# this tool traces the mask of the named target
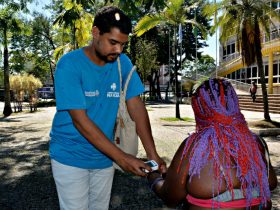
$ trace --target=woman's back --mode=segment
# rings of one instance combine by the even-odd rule
[[[184,203],[184,209],[226,209],[236,210],[249,208],[257,210],[261,205],[263,209],[271,209],[270,196],[270,190],[276,187],[277,181],[272,167],[269,167],[269,180],[268,177],[268,166],[271,166],[268,160],[265,160],[265,148],[267,148],[257,136],[250,131],[238,105],[238,98],[232,86],[228,81],[216,79],[210,79],[199,86],[192,98],[192,107],[194,111],[196,123],[196,131],[189,136],[180,146],[173,159],[167,173],[165,180],[158,185],[154,184],[155,190],[162,199],[170,206],[175,204]]]
[[[212,163],[208,163],[200,172],[200,177],[196,176],[192,177],[191,181],[187,181],[187,185],[186,188],[187,194],[191,195],[192,197],[201,199],[206,200],[211,200],[222,201],[227,201],[232,200],[232,194],[227,187],[226,180],[222,178],[222,182],[220,183],[220,189],[218,190],[218,183],[217,178],[212,175],[214,174],[209,174],[209,172],[214,170]],[[237,171],[234,167],[230,169],[230,173],[233,178],[234,197],[236,201],[237,200],[244,199],[243,192],[240,190],[241,184],[236,175]],[[210,210],[213,208],[204,208],[200,206],[190,205],[190,203],[187,209],[192,210]],[[239,208],[223,208],[223,210],[246,210],[246,207]],[[251,210],[259,210],[259,205],[251,206]],[[269,203],[266,208],[261,209],[265,210],[271,209],[271,203]],[[232,166],[236,165],[236,163],[232,162]],[[256,197],[259,195],[256,191],[255,195]],[[223,170],[221,167],[221,171],[223,174]],[[214,184],[214,191],[213,188],[213,182]],[[208,202],[212,204],[212,201]]]

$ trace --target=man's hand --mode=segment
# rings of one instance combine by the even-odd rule
[[[151,160],[155,160],[158,164],[159,166],[159,170],[161,174],[165,174],[167,171],[166,162],[161,158],[160,158],[158,154],[155,155],[147,157]]]
[[[153,170],[151,168],[151,167],[144,163],[145,162],[129,154],[125,153],[121,156],[123,157],[118,158],[115,160],[118,165],[125,171],[132,173],[139,176],[144,176],[148,175],[144,172],[144,168],[145,169],[149,171]]]

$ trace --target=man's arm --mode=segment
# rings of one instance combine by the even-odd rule
[[[141,97],[137,96],[132,98],[127,101],[127,105],[128,111],[132,119],[136,124],[137,133],[139,136],[141,140],[145,150],[147,154],[148,159],[153,160],[154,160],[159,164],[161,172],[164,173],[166,172],[166,163],[161,159],[157,153],[152,135],[152,133],[148,114],[144,104],[140,98]]]
[[[140,169],[143,168],[150,169],[144,162],[130,155],[125,153],[113,144],[95,124],[91,121],[87,115],[85,110],[68,110],[75,126],[84,137],[99,150],[112,159],[126,171],[132,172],[137,175],[143,176],[147,175]]]

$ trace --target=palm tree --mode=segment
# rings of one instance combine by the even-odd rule
[[[60,56],[67,52],[78,48],[87,45],[91,37],[91,29],[93,18],[93,16],[84,9],[90,5],[93,6],[94,2],[93,0],[88,1],[82,0],[75,1],[73,0],[68,0],[63,3],[60,7],[60,12],[54,21],[54,25],[62,26],[63,34],[62,39],[65,38],[65,32],[70,34],[70,42],[66,41],[66,43],[56,49],[54,53],[55,60],[58,60]]]
[[[185,15],[195,8],[199,5],[196,3],[190,6],[186,6],[184,0],[169,0],[166,5],[162,12],[154,14],[149,14],[140,19],[135,28],[135,32],[137,36],[141,36],[148,31],[153,28],[160,25],[166,25],[171,28],[174,32],[174,46],[177,46],[177,37],[176,32],[180,24],[184,25],[191,24],[196,26],[202,31],[204,31],[203,27],[199,24],[193,19],[188,19],[187,15]],[[176,108],[176,118],[180,118],[179,102],[178,91],[178,79],[177,77],[180,64],[177,59],[177,50],[175,50],[175,72],[174,70],[175,78],[175,86]]]
[[[229,36],[235,35],[238,43],[238,47],[241,53],[243,64],[249,66],[254,63],[257,62],[258,69],[260,77],[263,98],[264,110],[264,117],[266,121],[271,121],[269,113],[268,101],[266,85],[263,64],[262,56],[261,35],[261,29],[265,31],[268,35],[271,23],[274,27],[273,18],[280,20],[279,14],[272,10],[270,6],[270,0],[222,0],[221,2],[207,5],[205,8],[205,13],[210,16],[212,16],[218,12],[222,12],[214,26],[213,25],[213,30],[217,30],[215,29],[220,26],[221,30],[220,39],[222,43],[225,43]]]
[[[9,68],[9,52],[8,45],[10,32],[15,32],[20,30],[18,18],[17,20],[16,16],[16,12],[20,10],[20,5],[16,3],[9,3],[8,5],[0,9],[0,25],[1,41],[4,48],[3,58],[4,62],[4,79],[5,99],[5,103],[3,113],[5,117],[9,116],[12,112],[11,104],[10,89],[9,77],[10,73]]]
[[[126,14],[134,20],[138,19],[141,17],[142,17],[150,11],[152,10],[154,11],[158,11],[164,7],[166,5],[165,0],[133,0],[135,1],[127,0],[105,0],[105,3],[106,5],[111,4],[115,5],[122,9]]]

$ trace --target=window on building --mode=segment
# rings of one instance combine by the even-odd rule
[[[240,79],[240,71],[242,70],[237,70],[236,73],[236,79]]]
[[[235,53],[235,44],[234,42],[231,46],[231,54]]]
[[[264,69],[265,76],[268,76],[269,71],[268,68],[269,68],[267,64],[266,66],[265,64]]]
[[[229,45],[227,45],[227,55],[230,54],[231,50],[230,51],[231,46]]]
[[[279,77],[274,77],[273,79],[273,83],[279,83]]]
[[[244,68],[243,67],[240,71],[240,77],[241,79],[245,79],[246,77],[246,69]]]
[[[273,75],[275,76],[279,75],[278,72],[278,67],[277,69],[278,65],[279,64],[273,64]]]
[[[278,39],[279,37],[279,31],[278,33],[279,29],[277,28],[275,28],[271,30],[271,40]]]
[[[253,67],[252,70],[252,77],[257,77],[257,67]]]
[[[280,8],[280,2],[271,2],[271,7],[274,9]]]
[[[227,43],[226,47],[223,47],[223,59],[226,59],[227,57],[228,56],[235,53],[236,52],[235,47],[235,42],[233,43]]]
[[[251,78],[252,77],[251,74],[251,68],[247,68],[247,78]]]

